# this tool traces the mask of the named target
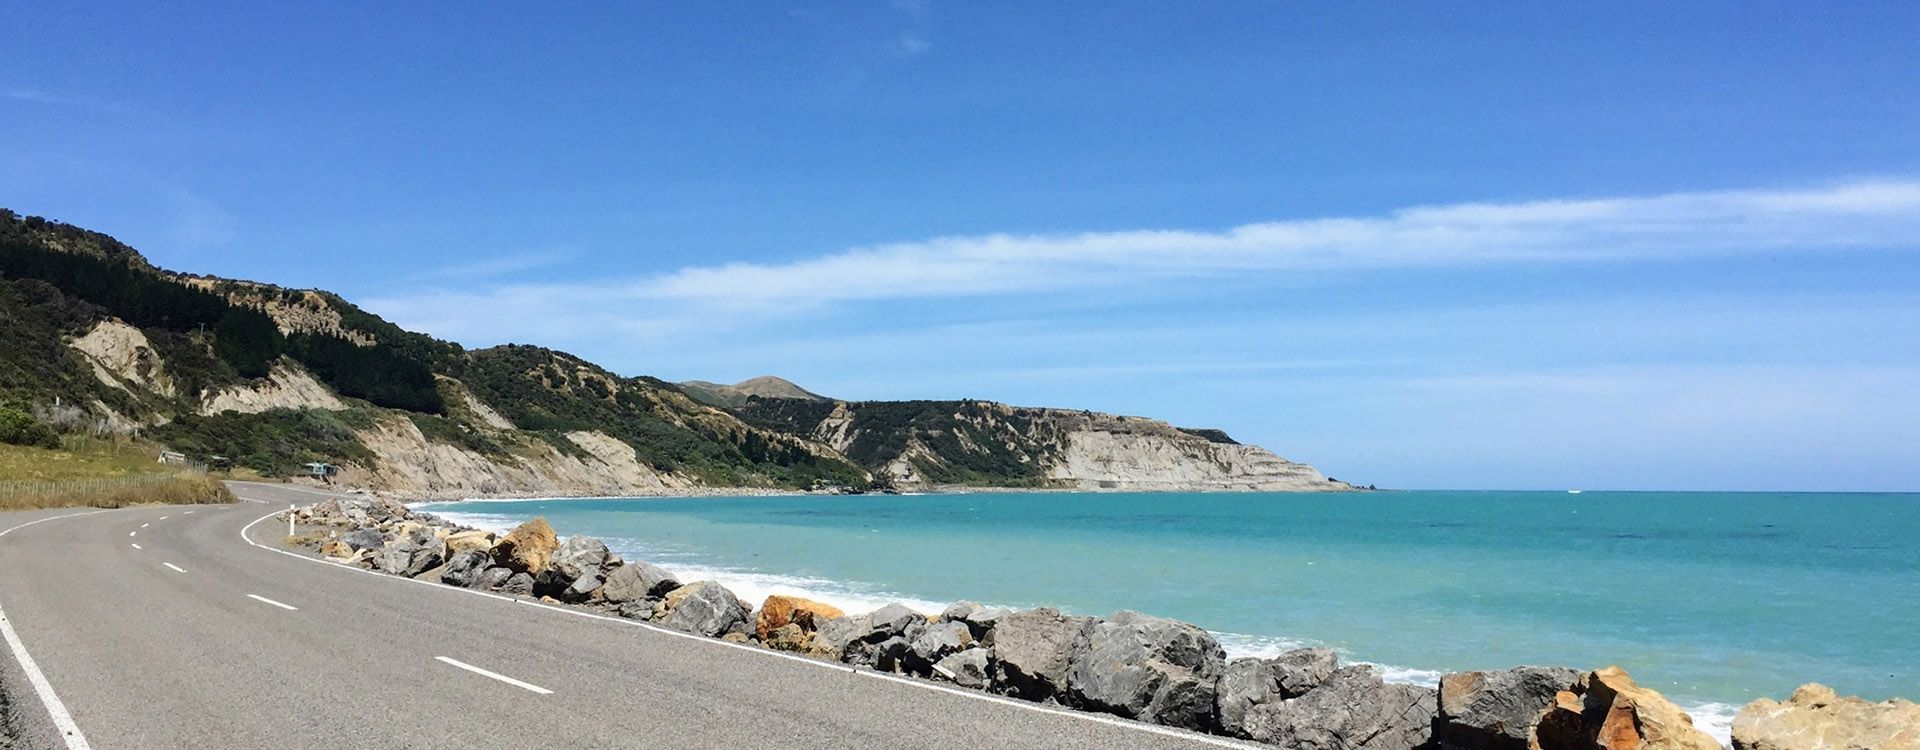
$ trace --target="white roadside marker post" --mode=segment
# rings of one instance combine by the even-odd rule
[[[288,531],[287,536],[291,537],[295,536],[295,505],[290,504],[287,512],[288,522]]]

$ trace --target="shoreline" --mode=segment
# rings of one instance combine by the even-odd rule
[[[949,604],[906,593],[881,591],[861,592],[843,582],[808,578],[782,573],[762,573],[734,568],[662,562],[657,564],[687,581],[712,581],[728,588],[750,603],[772,596],[796,597],[828,604],[853,615],[868,614],[890,605],[903,605],[923,615],[938,615]],[[1291,650],[1326,647],[1318,641],[1284,636],[1259,635],[1207,629],[1208,633],[1224,648],[1227,658],[1273,658]],[[651,496],[624,498],[511,498],[408,502],[407,507],[453,523],[505,535],[519,524],[498,522],[483,515],[421,509],[417,506],[455,502],[506,503],[592,499],[625,500],[664,499]],[[1719,701],[1696,700],[1680,706],[1694,718],[1696,726],[1710,735],[1724,747],[1731,747],[1731,725],[1741,706]],[[1332,649],[1346,663],[1376,667],[1387,683],[1415,686],[1432,686],[1449,671],[1368,661],[1347,649]],[[637,559],[642,549],[613,549],[617,553]],[[1011,605],[982,601],[984,606],[1014,609]],[[1069,615],[1084,614],[1047,604]],[[784,496],[811,496],[807,493],[788,493]],[[921,493],[926,494],[979,494],[975,493]]]
[[[881,592],[843,610],[803,578],[749,573],[721,567],[676,565],[674,571],[611,549],[602,540],[581,534],[563,538],[542,518],[516,522],[491,513],[475,519],[410,508],[389,498],[336,498],[276,515],[307,523],[286,545],[315,551],[333,562],[376,572],[646,622],[699,636],[926,681],[1178,728],[1290,747],[1333,748],[1359,743],[1362,750],[1571,750],[1613,746],[1606,728],[1621,720],[1661,727],[1663,748],[1708,750],[1788,736],[1806,722],[1842,722],[1841,731],[1876,733],[1895,722],[1920,721],[1920,706],[1896,699],[1872,703],[1808,683],[1784,703],[1764,696],[1741,707],[1703,700],[1683,708],[1613,665],[1584,671],[1562,667],[1524,666],[1482,671],[1408,670],[1345,660],[1333,650],[1275,637],[1252,648],[1229,633],[1215,633],[1190,623],[1124,609],[1103,617],[1076,615],[1045,606],[1018,610],[963,600],[948,605]],[[1827,709],[1838,701],[1849,714],[1836,718]]]

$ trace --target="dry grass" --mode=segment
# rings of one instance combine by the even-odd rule
[[[155,462],[156,450],[139,444],[97,440],[69,440],[66,449],[53,449],[0,445],[0,511],[63,507],[90,507],[115,508],[143,504],[192,504],[233,502],[233,496],[218,479]]]
[[[332,537],[332,532],[320,530],[283,538],[283,545],[290,547],[319,547]]]

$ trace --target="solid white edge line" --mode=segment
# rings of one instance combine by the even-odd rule
[[[823,661],[804,656],[706,637],[635,620],[545,604],[538,601],[451,586],[440,583],[391,575],[347,565],[340,561],[316,558],[254,542],[246,533],[255,525],[285,512],[277,511],[252,521],[239,531],[243,541],[254,547],[306,561],[374,576],[382,579],[424,585],[440,591],[475,595],[646,630],[714,647],[730,648],[766,657],[780,658],[812,667],[851,673],[855,676],[885,680],[912,687],[940,692],[968,699],[992,702],[1014,708],[1174,738],[1212,746],[1253,750],[1272,750],[1268,746],[1139,722],[1108,715],[1051,707],[1010,697],[1001,696]]]
[[[31,656],[4,612],[0,609],[0,637],[3,637],[49,715],[56,729],[69,750],[92,750],[90,745],[62,701],[57,696],[46,676]],[[47,517],[17,525],[0,532],[2,536],[24,527],[51,520],[104,512],[105,509]]]
[[[246,594],[247,597],[264,603],[290,611],[296,611],[299,608],[257,595],[253,594]]]
[[[526,682],[443,656],[436,656],[435,659],[446,664],[506,683],[541,695],[551,695],[553,691]]]
[[[168,568],[176,572],[183,573],[187,572],[183,569],[169,562],[163,564],[163,566]]]

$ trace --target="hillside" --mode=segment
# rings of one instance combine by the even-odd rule
[[[58,430],[142,435],[201,460],[218,454],[265,476],[295,476],[308,461],[338,464],[344,482],[419,497],[526,494],[643,494],[716,487],[780,489],[969,486],[1135,489],[1348,489],[1313,470],[1208,430],[1182,430],[1154,420],[970,401],[850,402],[831,400],[770,375],[731,385],[622,376],[564,352],[520,344],[473,350],[400,328],[330,293],[164,271],[107,235],[0,209],[0,342],[0,402],[45,412],[48,404],[64,404]]]
[[[812,401],[830,400],[825,397],[807,390],[790,381],[775,376],[768,375],[753,378],[730,385],[697,380],[683,381],[675,384],[685,393],[703,403],[724,408],[737,408],[745,405],[750,398],[789,399]]]

